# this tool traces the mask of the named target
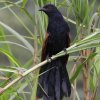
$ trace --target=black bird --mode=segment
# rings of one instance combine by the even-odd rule
[[[39,98],[43,97],[43,100],[62,100],[62,97],[65,96],[70,96],[71,94],[71,85],[69,79],[68,72],[67,74],[66,66],[68,59],[69,55],[65,55],[65,56],[58,58],[50,63],[45,65],[46,66],[41,67],[39,74],[43,73],[44,71],[45,73],[43,75],[39,76],[38,83],[39,81],[39,84],[37,88],[37,98]],[[47,31],[45,37],[44,43],[42,49],[41,57],[41,61],[43,61],[49,57],[56,54],[65,48],[68,48],[70,44],[70,39],[69,34],[70,30],[68,25],[61,14],[55,6],[51,4],[47,4],[42,8],[39,9],[39,11],[42,11],[46,13],[48,17],[48,24]],[[49,71],[47,71],[48,69]],[[50,69],[52,70],[49,70]]]

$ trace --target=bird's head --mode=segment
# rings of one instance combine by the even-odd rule
[[[46,13],[49,17],[55,15],[55,14],[59,14],[59,12],[57,8],[52,4],[48,4],[39,9],[39,11],[42,11]]]

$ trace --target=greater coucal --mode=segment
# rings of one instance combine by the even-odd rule
[[[68,59],[69,55],[65,55],[65,56],[57,58],[57,59],[52,61],[52,62],[45,65],[46,66],[41,67],[39,74],[43,73],[44,72],[46,72],[45,73],[40,76],[39,77],[39,81],[38,79],[39,84],[37,88],[37,98],[39,98],[43,97],[43,100],[62,100],[62,97],[65,96],[70,96],[71,92],[71,85],[69,79],[68,72],[67,74],[66,66]],[[45,37],[44,44],[43,42],[41,57],[41,61],[43,61],[49,57],[50,58],[51,56],[56,54],[65,48],[68,48],[70,44],[70,40],[69,35],[70,30],[68,25],[61,14],[55,6],[51,4],[47,4],[42,8],[39,9],[39,11],[42,11],[46,13],[48,17],[48,24],[47,31]],[[49,70],[50,69],[52,70]]]

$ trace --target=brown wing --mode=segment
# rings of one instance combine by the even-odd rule
[[[44,61],[46,59],[47,53],[47,46],[49,34],[47,32],[45,38],[42,48],[41,59],[41,61]]]

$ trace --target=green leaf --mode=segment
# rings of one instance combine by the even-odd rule
[[[22,7],[23,8],[24,8],[28,1],[29,0],[23,0]]]
[[[91,67],[94,67],[94,74],[93,79],[95,86],[96,84],[96,83],[100,74],[100,47],[97,47],[96,50],[97,55],[95,56],[95,60],[93,66]]]
[[[23,1],[24,0],[20,0],[14,3],[9,1],[5,1],[7,0],[3,1],[0,1],[0,3],[10,3],[4,6],[5,7],[0,8],[0,11],[7,9],[9,7],[11,7],[15,5],[21,4]]]
[[[31,52],[33,55],[34,49],[30,43],[23,37],[17,32],[7,25],[0,21],[0,25],[7,29],[10,33],[14,34],[20,41],[22,41],[25,46],[28,47],[28,48]]]
[[[97,55],[97,53],[93,53],[91,54],[90,54],[86,60],[81,64],[77,67],[76,71],[73,76],[72,76],[70,80],[71,82],[72,84],[76,78],[77,78],[79,74],[82,69],[83,65],[89,60],[93,58]]]
[[[11,61],[18,67],[21,67],[21,65],[16,58],[9,53],[9,52],[4,49],[0,48],[0,52],[7,56],[10,60]]]
[[[12,52],[10,48],[8,43],[7,42],[4,44],[1,43],[2,41],[6,41],[6,36],[4,32],[3,27],[0,27],[0,37],[1,35],[0,39],[0,44],[1,46],[0,47],[8,51],[11,56],[12,54]],[[9,60],[11,65],[14,65],[14,63]]]

